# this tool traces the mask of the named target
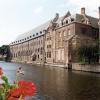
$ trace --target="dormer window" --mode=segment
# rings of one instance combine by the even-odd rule
[[[31,39],[31,36],[30,37]]]
[[[74,18],[71,18],[71,22],[75,21],[74,20]]]
[[[42,31],[40,31],[40,34],[42,34]]]
[[[68,20],[66,20],[66,24],[68,24]]]
[[[33,33],[33,38],[35,36]]]
[[[38,33],[35,34],[38,35]]]
[[[26,41],[26,38],[25,39]]]
[[[29,39],[29,37],[26,38]]]

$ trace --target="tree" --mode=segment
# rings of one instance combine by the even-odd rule
[[[84,46],[80,47],[73,51],[73,52],[77,54],[75,54],[77,57],[77,61],[80,62],[87,62],[89,64],[98,62],[99,60],[98,50],[99,50],[98,46],[93,47],[91,46]]]
[[[5,60],[8,61],[10,57],[10,49],[9,45],[2,45],[0,48],[0,55],[1,53],[2,57],[5,57]]]

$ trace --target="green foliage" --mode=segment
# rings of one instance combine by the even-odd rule
[[[73,54],[77,56],[77,61],[79,62],[86,63],[91,64],[89,63],[94,63],[98,62],[99,57],[98,54],[98,47],[91,47],[83,46],[79,48],[78,48],[73,51],[75,54]]]
[[[10,53],[10,49],[9,45],[2,45],[0,48],[0,54],[3,56],[1,57],[5,56],[5,61],[6,61],[10,60],[10,56],[11,58]]]
[[[1,78],[4,82],[8,84],[8,78],[6,76],[2,76]]]

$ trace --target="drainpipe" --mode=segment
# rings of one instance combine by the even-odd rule
[[[46,36],[47,30],[42,31],[44,32],[44,34],[43,39],[44,37],[43,42],[43,65],[45,65],[46,61],[46,56],[45,52],[46,54],[45,48]]]
[[[99,9],[99,20],[98,24],[99,28],[99,42],[100,40],[100,6]],[[99,53],[100,51],[100,42],[99,44]],[[100,54],[99,56],[99,63],[100,61]]]

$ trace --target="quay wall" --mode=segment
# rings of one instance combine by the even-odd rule
[[[100,64],[85,64],[73,63],[72,66],[72,70],[84,71],[88,72],[92,72],[99,73],[100,71]]]

